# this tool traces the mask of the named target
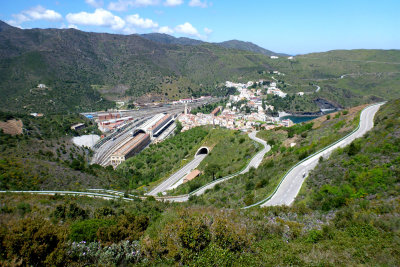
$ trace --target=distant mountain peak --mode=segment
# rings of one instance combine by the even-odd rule
[[[278,53],[268,50],[257,45],[251,42],[246,41],[242,41],[234,39],[235,40],[230,40],[219,43],[215,43],[218,45],[226,48],[233,49],[248,51],[256,53],[258,53],[270,56],[289,56],[286,54]]]
[[[17,28],[10,25],[5,22],[0,20],[0,31],[1,31],[10,29]]]
[[[230,40],[225,42],[217,43],[212,43],[212,44],[223,47],[229,49],[234,49],[258,53],[270,56],[289,56],[285,54],[276,53],[272,51],[263,48],[253,43],[237,40]],[[164,44],[187,45],[199,45],[207,43],[203,41],[184,37],[180,37],[178,38],[167,34],[159,33],[151,33],[147,34],[141,34],[140,36],[151,41]]]
[[[159,43],[166,44],[185,45],[197,45],[202,44],[205,42],[199,40],[183,37],[176,38],[176,37],[163,33],[150,33],[148,34],[141,34],[140,36],[146,39]]]

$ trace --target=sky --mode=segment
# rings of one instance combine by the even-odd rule
[[[149,33],[154,32],[165,33],[178,37],[186,37],[211,42],[220,42],[234,39],[252,42],[264,48],[277,52],[287,53],[292,55],[340,49],[400,49],[400,0],[233,0],[42,0],[1,0],[0,19],[11,25],[25,29],[34,28],[75,28],[83,31],[104,32],[119,34]]]

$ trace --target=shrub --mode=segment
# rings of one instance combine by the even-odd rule
[[[59,227],[54,226],[47,221],[40,218],[35,219],[28,218],[19,221],[11,226],[7,236],[4,239],[5,246],[7,249],[7,254],[8,258],[13,259],[21,260],[22,265],[44,266],[46,259],[56,248],[62,240],[62,236],[59,236],[60,231]]]
[[[69,251],[68,256],[71,261],[76,262],[80,265],[85,265],[116,266],[125,266],[137,262],[140,258],[140,248],[137,242],[123,241],[118,243],[112,244],[109,246],[103,247],[100,243],[96,242],[89,242],[91,243],[81,242],[79,243],[73,242],[69,244]]]
[[[198,252],[206,248],[209,244],[211,240],[211,236],[209,228],[205,222],[205,217],[194,216],[188,217],[183,219],[182,223],[179,228],[178,232],[178,236],[182,247],[194,252]]]
[[[30,212],[31,211],[31,207],[30,204],[22,202],[18,204],[17,207],[17,208],[22,215],[26,215],[25,214]]]
[[[356,145],[353,141],[348,148],[347,153],[349,156],[353,156],[357,154],[360,150],[361,149],[359,145]]]
[[[91,219],[89,220],[88,220],[77,222],[71,225],[70,230],[71,230],[70,235],[70,239],[73,241],[78,241],[76,242],[84,241],[91,242],[96,240],[97,236],[97,232],[100,227],[110,226],[111,225],[115,224],[115,221],[110,220],[98,219]]]
[[[246,249],[249,245],[245,229],[241,228],[236,225],[234,225],[226,219],[218,219],[213,225],[214,242],[220,247],[226,249],[232,251],[240,252]]]
[[[306,241],[310,243],[316,243],[320,240],[323,239],[323,235],[322,231],[318,230],[312,230],[308,233]]]

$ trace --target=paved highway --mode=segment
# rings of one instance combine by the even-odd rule
[[[135,110],[121,111],[124,116],[131,116],[138,120],[130,126],[121,133],[116,136],[115,140],[109,140],[105,142],[99,148],[95,149],[95,153],[93,157],[91,162],[92,164],[96,163],[106,167],[109,163],[110,157],[115,151],[129,140],[130,134],[135,127],[141,124],[146,120],[150,119],[154,115],[165,112],[172,114],[177,114],[182,112],[184,108],[184,104],[179,104],[179,105],[159,107],[152,107],[144,108],[139,110]],[[188,106],[192,108],[200,106],[207,103],[211,103],[220,100],[217,98],[213,98],[209,99],[205,99],[201,101],[193,103],[189,103]],[[92,113],[81,113],[84,114],[94,114]]]
[[[360,119],[359,128],[354,132],[339,142],[312,156],[296,166],[287,174],[272,197],[260,206],[262,207],[269,206],[290,205],[293,203],[300,190],[303,183],[308,174],[318,163],[320,157],[328,158],[333,151],[338,148],[342,148],[348,145],[357,138],[361,137],[368,131],[373,128],[373,120],[376,113],[382,104],[376,104],[378,105],[373,105],[366,108],[361,112]]]
[[[261,144],[265,147],[255,155],[244,169],[238,173],[237,174],[221,178],[202,187],[198,190],[192,193],[197,196],[204,194],[205,190],[211,189],[216,185],[223,182],[233,178],[237,176],[248,172],[252,167],[257,168],[261,163],[264,157],[264,156],[271,148],[265,141],[257,137],[256,136],[257,132],[254,131],[249,134],[249,137],[253,140]]]
[[[361,113],[359,127],[355,132],[346,137],[307,159],[294,167],[290,170],[270,199],[264,203],[262,202],[254,204],[257,205],[265,206],[282,205],[288,205],[292,204],[300,189],[309,171],[313,169],[318,163],[320,156],[327,158],[336,148],[348,146],[354,139],[361,137],[368,131],[373,128],[373,119],[381,104],[366,107]],[[124,193],[111,190],[97,189],[92,189],[95,191],[106,192],[104,193],[97,193],[65,191],[0,191],[0,193],[5,193],[9,192],[39,194],[52,195],[56,194],[98,197],[106,199],[118,199],[131,200],[137,196],[131,195],[127,198],[122,197]],[[265,148],[254,156],[247,167],[237,174],[225,177],[206,185],[191,193],[194,195],[201,195],[208,189],[212,188],[217,184],[223,182],[247,171],[252,167],[258,167],[266,153],[270,150],[270,146],[263,140],[256,137],[254,132],[248,135],[252,139],[263,144]],[[183,202],[188,200],[190,195],[182,195],[180,196],[156,197],[157,200],[164,201]]]
[[[241,174],[247,173],[251,167],[257,168],[262,161],[264,156],[271,148],[265,141],[255,136],[257,132],[253,132],[248,135],[251,139],[263,145],[263,149],[256,154],[250,161],[248,165],[241,171],[235,174],[227,176],[212,182],[202,187],[191,193],[191,195],[195,195],[198,196],[204,194],[205,190],[213,188],[216,185],[223,182],[233,178]],[[172,196],[156,198],[159,200],[164,200],[174,202],[183,202],[188,201],[190,195],[183,195],[179,196]]]
[[[192,161],[187,164],[182,168],[168,178],[148,193],[148,195],[157,196],[158,193],[163,192],[170,189],[173,185],[183,178],[200,164],[203,159],[208,155],[206,154],[202,154],[195,156],[195,157]]]

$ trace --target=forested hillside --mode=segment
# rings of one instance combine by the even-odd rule
[[[273,77],[279,80],[285,92],[294,93],[301,91],[307,92],[312,99],[326,99],[339,106],[349,107],[382,99],[392,99],[400,96],[398,84],[400,77],[400,52],[396,50],[362,50],[336,51],[297,56],[291,60],[286,57],[271,59],[264,50],[249,43],[238,41],[232,41],[216,44],[201,42],[186,38],[176,38],[166,35],[149,34],[144,36],[136,35],[122,35],[99,33],[90,33],[72,29],[36,29],[22,30],[0,22],[0,109],[23,112],[38,112],[53,113],[97,110],[114,107],[112,100],[122,99],[148,102],[211,94],[220,96],[228,92],[222,88],[226,80],[241,82],[259,79],[272,79],[269,74],[273,70],[278,70],[285,75]],[[314,92],[317,84],[322,90]],[[299,107],[298,112],[306,107]],[[37,88],[43,83],[45,87]]]
[[[152,198],[142,201],[105,200],[82,197],[60,196],[41,196],[18,194],[0,194],[0,265],[11,265],[17,262],[23,265],[53,266],[58,265],[162,265],[225,266],[238,265],[243,266],[286,265],[307,266],[351,266],[358,265],[379,266],[396,266],[400,264],[399,249],[399,174],[400,138],[399,131],[400,103],[397,99],[382,106],[375,119],[375,128],[365,136],[346,148],[337,150],[328,160],[323,160],[307,179],[301,194],[292,207],[273,207],[263,208],[255,207],[247,210],[206,207],[194,199],[185,204],[180,203],[170,204],[156,201]],[[309,135],[318,138],[307,125],[284,131],[291,135]],[[284,153],[280,144],[280,131],[265,136],[275,141],[273,145]],[[226,194],[225,190],[220,189],[218,195]],[[271,172],[264,168],[264,176]],[[248,180],[252,177],[246,176],[239,179]]]
[[[38,29],[22,30],[0,22],[0,78],[1,108],[9,110],[43,112],[79,111],[112,107],[113,104],[104,99],[115,99],[145,96],[148,102],[155,99],[175,99],[193,95],[216,94],[221,82],[241,77],[243,81],[260,76],[259,71],[270,70],[266,56],[259,54],[227,49],[222,47],[206,43],[198,46],[189,46],[157,43],[136,35],[120,35],[93,33],[88,33],[72,29]],[[46,88],[37,88],[38,84],[45,84]]]

